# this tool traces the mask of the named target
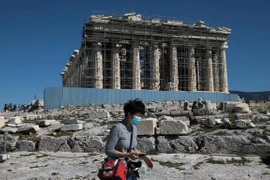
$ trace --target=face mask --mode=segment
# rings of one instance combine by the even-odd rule
[[[136,125],[140,123],[141,121],[141,117],[139,117],[135,115],[131,120],[131,124]]]

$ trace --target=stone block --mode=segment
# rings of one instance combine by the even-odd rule
[[[0,116],[0,129],[5,126],[5,120],[4,116]]]
[[[69,125],[65,125],[61,126],[60,132],[61,131],[73,131],[82,130],[83,128],[83,124],[71,124]]]
[[[180,111],[171,111],[170,115],[173,116],[188,116],[189,115],[189,111],[182,111],[178,110]]]
[[[246,103],[239,103],[241,104],[237,104],[234,108],[234,112],[239,113],[250,113],[251,112],[249,108],[249,105]]]
[[[159,112],[155,115],[161,116],[166,115],[166,116],[170,116],[172,114],[168,111],[162,111],[164,112]]]
[[[34,134],[40,129],[38,125],[23,125],[23,126],[18,128],[17,133],[30,134],[30,133]]]
[[[74,117],[69,117],[71,118],[66,118],[61,121],[61,123],[66,125],[73,124],[77,124],[77,119]]]
[[[25,140],[18,140],[16,144],[16,147],[18,151],[34,151],[35,149],[35,143],[33,141]]]
[[[235,112],[235,117],[237,120],[244,119],[248,119],[252,117],[252,115],[250,114],[236,113]]]
[[[142,152],[147,153],[155,150],[155,138],[153,137],[148,138],[146,137],[141,137],[143,138],[138,138],[138,148],[137,146],[138,150],[140,150]]]
[[[93,119],[98,118],[99,119],[110,118],[110,113],[104,109],[98,109],[95,111],[91,111],[88,115],[90,119]]]
[[[251,120],[247,119],[242,119],[240,120],[236,120],[236,126],[240,128],[247,128],[251,127],[254,128],[255,126],[252,122]]]
[[[10,154],[0,154],[0,162],[2,162],[8,159],[10,159]]]
[[[157,121],[159,121],[155,118],[145,118],[147,119],[142,119],[141,123],[137,125],[138,135],[153,135],[155,134],[155,130],[157,126]]]
[[[0,133],[5,133],[6,132],[12,134],[16,133],[18,128],[8,127],[2,127],[4,128],[0,129]]]
[[[37,120],[38,119],[38,115],[36,115],[30,114],[26,116],[26,120]]]
[[[189,133],[189,130],[187,124],[185,123],[181,120],[162,120],[159,122],[160,134],[165,135],[176,135],[185,134]]]
[[[15,117],[11,117],[9,121],[7,122],[10,124],[22,124],[21,116],[17,116]]]
[[[37,124],[41,127],[47,127],[56,122],[56,120],[40,120],[36,122],[38,123]]]

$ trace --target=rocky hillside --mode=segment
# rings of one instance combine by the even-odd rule
[[[237,94],[242,98],[243,96],[245,100],[270,100],[270,91],[254,92],[249,92],[235,91],[231,91],[229,92],[233,94]]]

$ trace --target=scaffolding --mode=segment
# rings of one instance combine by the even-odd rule
[[[85,87],[94,88],[123,89],[141,89],[189,91],[190,72],[189,65],[191,56],[190,47],[194,48],[195,67],[196,79],[196,91],[211,91],[211,83],[214,90],[218,92],[223,85],[221,80],[226,72],[226,63],[224,66],[224,46],[227,42],[227,38],[230,33],[230,29],[221,27],[215,29],[207,26],[201,21],[194,24],[184,22],[175,18],[144,15],[142,16],[135,13],[99,13],[100,15],[92,15],[89,20],[85,20],[82,31],[82,42],[78,53],[74,53],[68,62],[69,64],[61,74],[63,77],[63,87]],[[210,76],[214,76],[213,80],[209,79]]]

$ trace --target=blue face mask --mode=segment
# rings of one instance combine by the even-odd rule
[[[131,120],[131,124],[136,125],[138,125],[141,121],[141,117],[139,117],[135,115]]]

